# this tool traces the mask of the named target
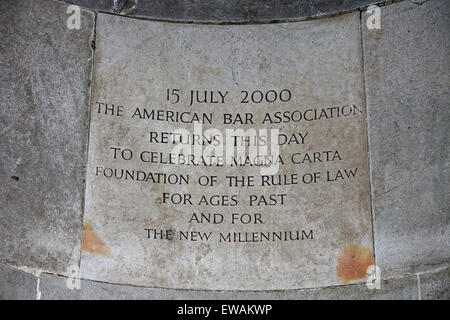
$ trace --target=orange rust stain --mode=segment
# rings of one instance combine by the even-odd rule
[[[347,284],[351,281],[365,278],[367,276],[366,271],[369,266],[374,265],[374,258],[373,251],[364,247],[354,244],[350,244],[343,248],[338,259],[337,270],[337,274],[343,284]]]
[[[91,220],[84,224],[82,242],[82,251],[90,253],[95,255],[99,255],[107,257],[111,257],[111,251],[105,243],[98,235],[95,231]]]

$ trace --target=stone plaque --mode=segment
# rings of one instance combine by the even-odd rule
[[[367,141],[359,17],[357,13],[318,21],[257,25],[202,25],[153,22],[100,14],[97,21],[93,95],[92,99],[81,266],[81,277],[94,280],[156,287],[222,290],[261,290],[318,287],[365,281],[367,268],[373,264],[372,226],[368,172]]]

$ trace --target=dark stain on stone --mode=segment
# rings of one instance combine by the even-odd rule
[[[27,113],[31,113],[35,111],[36,109],[36,105],[34,99],[31,81],[28,81],[28,82],[24,84],[25,93],[26,93],[28,109],[26,112]]]
[[[12,179],[16,181],[19,181],[19,177],[17,176],[11,176],[11,180]]]
[[[114,13],[123,14],[129,14],[135,11],[137,6],[137,1],[135,0],[114,0],[113,3],[112,10]]]

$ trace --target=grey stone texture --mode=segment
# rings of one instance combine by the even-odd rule
[[[364,12],[361,22],[367,107],[376,262],[381,268],[383,278],[400,277],[383,281],[380,290],[368,290],[364,284],[303,290],[249,292],[169,290],[117,285],[83,280],[80,290],[68,290],[65,277],[41,273],[39,288],[42,299],[312,299],[416,299],[420,290],[422,299],[449,299],[449,268],[428,274],[429,269],[449,265],[449,117],[449,59],[450,2],[446,0],[414,1],[391,4],[381,8],[382,30],[366,30]],[[92,54],[90,46],[94,25],[94,13],[82,9],[82,30],[70,30],[66,28],[67,6],[53,0],[0,1],[0,143],[0,261],[65,274],[69,266],[78,263],[81,241],[83,201]],[[300,19],[302,15],[290,7],[280,13],[268,4],[268,9],[253,9],[263,1],[257,1],[234,12],[220,9],[195,12],[188,6],[173,10],[174,1],[150,1],[149,9],[160,3],[162,7],[147,16],[156,19],[209,21],[208,15],[219,21],[249,22],[285,19],[293,15]],[[37,278],[20,270],[0,263],[0,299],[36,299]],[[113,6],[113,1],[87,1],[101,10],[129,15],[146,16],[128,7]],[[320,1],[321,8],[315,15],[328,14],[334,11],[322,9],[331,2]],[[226,6],[236,6],[236,1],[224,2]],[[419,276],[406,274],[424,271]]]
[[[69,30],[66,25],[67,5],[49,1],[0,1],[0,97],[0,197],[0,260],[16,265],[32,267],[63,273],[69,266],[78,262],[80,250],[86,150],[88,129],[88,119],[92,50],[91,41],[93,33],[94,15],[82,9],[81,30]]]
[[[36,299],[37,285],[37,278],[32,275],[4,264],[0,263],[0,300],[32,300]]]
[[[381,0],[282,0],[205,0],[200,1],[184,0],[148,0],[144,1],[132,0],[63,0],[64,2],[101,11],[151,19],[170,21],[205,22],[217,22],[221,23],[228,22],[236,23],[284,21],[292,19],[296,20],[331,15],[355,10],[373,4],[378,4],[388,2]]]
[[[381,8],[381,30],[369,30],[363,26],[363,45],[368,117],[369,152],[371,169],[375,248],[376,262],[385,277],[397,276],[410,272],[417,272],[448,264],[450,256],[449,158],[450,114],[449,102],[450,38],[450,6],[447,0],[432,0],[419,5],[406,1]],[[362,14],[363,23],[366,16]]]
[[[49,300],[62,299],[75,300],[79,299],[86,300],[106,299],[117,300],[129,299],[134,300],[154,300],[158,299],[169,300],[213,300],[217,299],[234,300],[319,300],[324,299],[337,300],[356,299],[363,300],[386,299],[405,299],[414,300],[418,299],[417,280],[415,275],[393,280],[382,281],[380,289],[369,290],[365,285],[352,285],[314,289],[274,291],[208,291],[186,290],[162,289],[139,287],[113,284],[82,280],[79,290],[69,289],[67,285],[67,278],[48,274],[41,274],[39,292],[40,290],[42,300]]]
[[[420,280],[421,298],[424,300],[450,300],[450,267],[435,273],[426,273],[420,275]]]

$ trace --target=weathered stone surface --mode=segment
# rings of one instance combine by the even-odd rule
[[[39,291],[43,300],[65,299],[78,300],[92,300],[99,299],[124,300],[128,299],[135,300],[145,299],[150,300],[221,300],[292,300],[296,299],[305,300],[329,299],[336,300],[345,300],[350,299],[360,300],[393,299],[415,300],[418,298],[416,276],[410,276],[400,279],[394,279],[381,282],[381,289],[369,290],[364,284],[314,289],[277,291],[238,291],[234,292],[226,291],[197,291],[149,288],[120,285],[81,280],[80,290],[72,290],[67,287],[67,278],[46,274],[41,274]]]
[[[37,285],[37,278],[32,275],[6,265],[0,262],[0,300],[32,300],[36,299]]]
[[[336,14],[340,12],[346,12],[377,3],[377,4],[387,2],[383,0],[281,0],[204,0],[200,1],[182,0],[148,0],[144,1],[130,0],[63,0],[67,3],[79,5],[87,8],[132,16],[161,20],[176,21],[217,22],[267,22],[294,19],[301,19]]]
[[[445,265],[449,263],[450,251],[449,179],[450,175],[449,164],[450,109],[448,104],[450,100],[449,83],[450,58],[449,53],[450,7],[448,1],[432,0],[419,5],[406,1],[381,8],[381,30],[369,30],[363,27],[364,61],[369,129],[369,142],[374,218],[374,231],[377,265],[381,267],[383,276],[387,277],[429,269],[431,265]]]
[[[66,27],[67,5],[49,1],[21,1],[0,1],[0,84],[0,167],[0,242],[0,259],[18,265],[40,268],[64,273],[69,265],[76,264],[79,258],[82,223],[82,215],[88,120],[91,62],[91,38],[93,31],[94,14],[81,10],[81,30],[70,30]]]
[[[83,278],[107,282],[170,288],[232,290],[284,289],[318,287],[365,281],[367,267],[373,264],[373,250],[363,89],[359,13],[318,21],[265,25],[185,25],[137,20],[99,13],[97,20],[94,89],[92,103],[84,236],[81,269]],[[280,186],[262,186],[261,166],[237,165],[218,159],[221,165],[166,164],[175,144],[162,142],[161,132],[171,133],[180,129],[200,135],[211,129],[225,138],[227,129],[278,130],[289,137],[296,134],[298,139],[290,144],[282,143],[280,154],[284,159],[275,175],[287,175],[288,184]],[[187,176],[185,183],[161,183],[136,175],[140,170],[141,174],[158,173]],[[190,90],[214,90],[216,102],[190,104]],[[203,132],[197,132],[193,124],[174,119],[175,112],[186,112],[189,120],[196,114],[203,122]],[[254,186],[230,185],[227,176],[254,176]],[[226,124],[224,113],[245,118],[244,111],[253,117],[251,122]],[[260,214],[260,219],[249,223],[232,220],[235,213]],[[201,214],[223,214],[223,220],[216,224],[197,221]],[[214,187],[200,185],[197,180],[204,175],[218,177]],[[177,196],[172,203],[164,194],[187,193],[190,199],[180,204]],[[272,233],[293,231],[293,240],[276,240]],[[277,102],[260,102],[261,93],[270,91],[270,100],[279,94]],[[276,123],[275,111],[296,116]],[[276,200],[250,202],[251,196],[268,198],[276,194]],[[242,90],[251,91],[247,99],[257,97],[247,104]],[[148,113],[155,112],[155,118],[143,119],[145,109]],[[199,239],[197,232],[211,235],[208,239]],[[223,103],[216,90],[228,95]],[[130,159],[130,151],[115,153],[129,148],[135,155]],[[317,180],[311,184],[312,173],[317,173]],[[168,89],[178,89],[179,100],[174,93]],[[269,234],[269,239],[264,240],[260,233]],[[153,230],[164,231],[162,238]],[[296,175],[296,183],[290,181],[291,175]],[[217,204],[218,197],[229,197]],[[166,239],[166,229],[173,233]],[[150,151],[156,154],[150,159]]]
[[[0,261],[66,273],[67,267],[79,261],[84,170],[88,125],[87,121],[91,51],[89,47],[93,28],[93,15],[82,10],[82,30],[66,29],[67,6],[51,1],[0,1],[0,75],[2,100],[0,107]],[[375,222],[376,258],[384,277],[398,276],[410,272],[420,272],[449,263],[449,204],[448,195],[449,79],[449,6],[448,1],[407,1],[382,8],[382,31],[367,30],[362,20],[367,95]],[[195,291],[148,288],[83,280],[80,291],[67,289],[65,277],[42,274],[40,288],[43,299],[417,299],[417,275],[383,281],[380,290],[368,290],[364,284],[303,290],[257,291]],[[319,1],[318,8],[295,12],[291,2],[277,2],[287,7],[276,9],[270,1],[264,10],[259,2],[240,7],[233,1],[226,2],[222,8],[196,8],[180,1],[176,10],[166,1],[155,11],[132,10],[132,1],[124,8],[105,1],[95,1],[98,9],[167,20],[248,22],[327,14],[338,8],[330,1],[327,11]],[[116,230],[121,216],[99,225],[92,219],[85,220],[84,275],[102,280],[101,259],[116,258],[117,247],[126,244],[120,251],[122,262],[107,276],[106,281],[132,283],[135,252],[147,252],[144,246],[135,246],[126,230]],[[292,34],[298,25],[302,36],[294,41],[311,41],[311,47],[328,45],[337,59],[324,63],[325,52],[314,51],[320,66],[301,80],[308,85],[323,69],[337,70],[328,66],[339,60],[348,43],[357,46],[360,40],[346,24],[356,24],[356,19],[346,17],[272,27]],[[0,299],[36,299],[36,277],[9,266],[0,264]],[[130,78],[140,75],[131,90],[130,96],[146,98],[150,91],[170,85],[146,86],[145,71],[153,78],[150,66],[137,71],[140,62],[120,51],[116,64],[111,64],[112,79],[122,79],[114,74],[116,66],[126,65],[116,72]],[[420,273],[421,299],[448,299],[449,268],[436,273]],[[213,86],[224,71],[210,68],[207,61],[203,61],[205,68],[187,77],[195,87],[196,77]],[[226,56],[241,68],[246,58],[243,48]],[[132,35],[125,46],[140,44],[145,54],[158,36],[139,43]],[[182,33],[176,37],[186,51],[194,51],[198,40],[182,42],[187,36]],[[323,265],[329,264],[336,282],[338,253],[332,259],[318,258]],[[247,60],[261,62],[258,66],[277,75],[275,63],[260,61],[251,55]],[[357,48],[348,51],[356,69],[349,72],[354,77],[360,67]],[[231,71],[233,80],[258,81],[256,77],[236,74],[237,68]],[[283,57],[286,44],[278,41],[272,51]],[[160,64],[169,64],[170,54],[161,49]],[[314,82],[318,90],[338,79]],[[106,97],[125,97],[125,105],[129,95],[118,93]],[[183,64],[191,61],[187,54],[178,60]],[[122,44],[114,42],[109,49],[121,48]],[[139,271],[147,272],[145,264],[138,264]],[[236,288],[236,281],[221,287]],[[205,268],[201,276],[209,276],[210,269]],[[342,88],[354,87],[353,79]],[[116,38],[126,37],[126,30]],[[110,230],[123,233],[109,235]],[[336,221],[344,226],[349,221]],[[198,57],[204,54],[199,46]],[[331,38],[321,38],[327,32]],[[135,73],[128,72],[129,65]],[[188,26],[193,29],[204,26]],[[168,256],[175,250],[167,250]],[[119,130],[128,131],[119,125]]]
[[[450,267],[445,269],[437,272],[420,274],[421,299],[426,300],[450,300]]]

